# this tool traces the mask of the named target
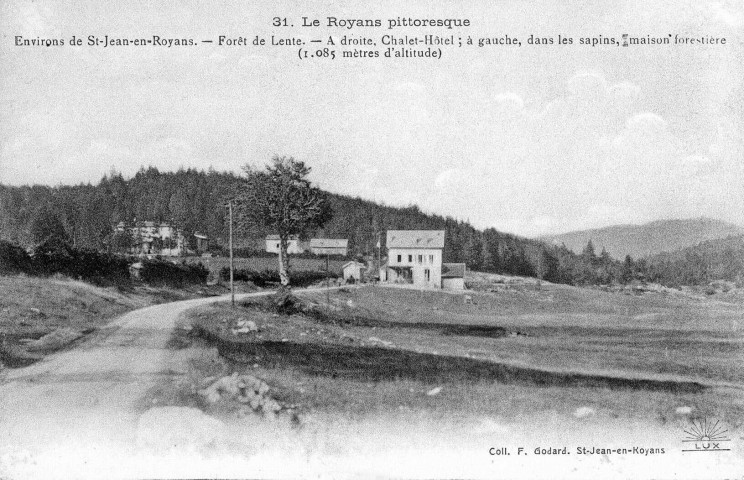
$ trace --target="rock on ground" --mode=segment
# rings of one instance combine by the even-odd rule
[[[231,329],[232,334],[235,335],[246,334],[256,332],[259,330],[255,322],[250,320],[242,319],[235,323],[235,327]]]
[[[248,404],[255,411],[262,411],[266,416],[271,416],[281,410],[282,406],[268,395],[270,387],[265,382],[251,375],[238,375],[237,372],[229,376],[223,377],[215,381],[208,387],[199,391],[199,394],[203,396],[209,403],[215,403],[223,399],[232,400],[236,400],[244,404]]]
[[[589,407],[580,407],[575,410],[574,415],[577,418],[583,418],[591,416],[595,414],[596,413],[594,409]]]
[[[692,410],[692,408],[688,406],[682,406],[677,408],[676,407],[675,413],[679,415],[687,415],[691,414]]]

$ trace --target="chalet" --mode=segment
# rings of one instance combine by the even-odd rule
[[[442,282],[442,288],[446,290],[465,290],[464,276],[465,278],[466,265],[463,263],[443,263],[441,276]]]
[[[128,234],[131,240],[131,245],[128,253],[150,255],[179,256],[185,252],[185,239],[181,231],[177,228],[168,223],[162,222],[144,221],[128,224],[122,221],[117,224],[115,228],[115,232]]]
[[[388,256],[387,261],[380,269],[380,280],[384,282],[409,283],[423,287],[442,288],[442,266],[445,232],[440,230],[391,230],[387,232],[386,243]]]
[[[322,239],[314,238],[310,240],[310,252],[316,255],[337,255],[346,256],[348,249],[348,239]]]
[[[297,236],[291,236],[288,242],[287,254],[300,254],[305,252],[305,249]],[[266,238],[266,252],[279,254],[280,249],[280,239],[279,235],[268,235]]]

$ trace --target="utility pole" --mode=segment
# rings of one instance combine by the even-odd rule
[[[328,307],[330,307],[330,287],[329,266],[329,254],[327,251],[326,256],[326,284],[327,288],[326,293],[326,298]]]
[[[234,267],[233,244],[233,219],[232,200],[230,200],[228,204],[229,210],[229,240],[230,262],[230,279],[231,301],[232,308],[236,307],[235,306],[235,301],[234,278]]]
[[[382,231],[378,231],[377,234],[377,245],[376,243],[377,251],[377,261],[378,259],[377,268],[377,272],[378,284],[381,283],[381,235]]]

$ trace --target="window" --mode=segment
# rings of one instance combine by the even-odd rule
[[[418,255],[417,262],[418,260],[418,264],[423,264],[423,255]]]
[[[425,279],[426,282],[430,282],[430,271],[429,269],[425,269],[424,271]]]
[[[398,263],[402,263],[402,255],[397,255],[397,261]]]
[[[434,263],[434,255],[429,255],[429,263],[432,264]]]
[[[408,261],[409,263],[413,263],[413,255],[408,255]]]

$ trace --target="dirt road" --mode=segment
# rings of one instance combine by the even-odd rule
[[[54,455],[62,470],[46,473],[68,477],[63,466],[76,460],[83,451],[102,462],[113,452],[123,458],[134,453],[139,415],[138,403],[146,392],[155,385],[184,371],[186,358],[166,345],[179,316],[188,309],[213,302],[229,300],[229,296],[182,301],[153,306],[130,312],[117,319],[77,348],[53,355],[29,367],[5,371],[0,380],[0,477],[4,477],[3,467],[16,469],[23,464],[37,462],[42,458],[54,462]],[[269,294],[271,291],[237,295],[238,299]]]

